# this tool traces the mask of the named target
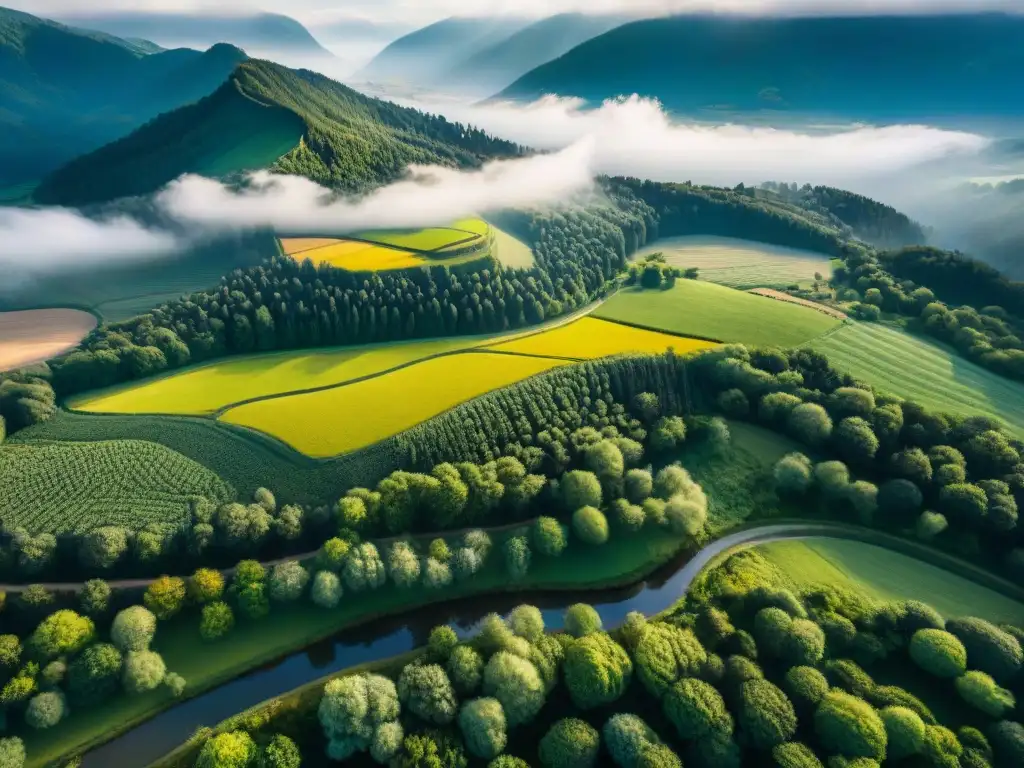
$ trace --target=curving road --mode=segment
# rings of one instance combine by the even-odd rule
[[[432,626],[449,622],[462,638],[472,634],[481,619],[491,611],[506,612],[525,601],[540,606],[548,629],[561,628],[564,608],[578,601],[590,602],[598,610],[606,627],[617,627],[630,611],[638,610],[648,615],[666,610],[684,595],[698,574],[716,559],[743,547],[780,540],[816,537],[859,540],[927,560],[1022,600],[1024,591],[970,564],[911,541],[876,531],[838,524],[811,522],[780,522],[743,528],[712,542],[688,559],[681,557],[640,583],[621,589],[487,595],[428,606],[392,618],[378,620],[358,628],[341,631],[331,639],[292,654],[274,664],[252,672],[180,703],[86,754],[81,768],[100,768],[113,765],[149,765],[188,739],[198,727],[210,726],[270,698],[346,668],[395,656],[423,645]]]

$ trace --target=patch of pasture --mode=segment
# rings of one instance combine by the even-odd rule
[[[98,321],[92,314],[80,310],[61,308],[6,312],[0,313],[0,371],[12,370],[52,358],[77,346],[86,335],[96,327]]]
[[[493,225],[489,225],[492,239],[492,255],[504,266],[510,268],[529,268],[534,265],[535,259],[532,249],[520,240],[507,232]]]
[[[796,541],[782,541],[759,545],[755,549],[777,566],[799,587],[826,584],[860,590],[879,600],[911,599],[929,603],[947,618],[966,616],[976,616],[995,622],[1007,622],[1019,625],[1024,621],[1024,605],[967,579],[911,557],[873,545],[850,540],[826,539],[808,539]]]
[[[505,354],[467,353],[424,361],[385,375],[313,393],[272,398],[231,408],[220,417],[223,421],[269,434],[308,456],[316,458],[334,456],[376,443],[485,393],[562,365],[564,361]]]
[[[103,525],[114,524],[138,528],[150,523],[185,524],[190,519],[192,498],[199,496],[222,502],[234,497],[232,489],[210,470],[161,445],[134,439],[92,443],[6,444],[0,447],[0,522],[6,528],[24,527],[31,532],[84,532]]]
[[[715,343],[632,327],[590,317],[586,317],[553,330],[488,347],[496,351],[514,352],[519,354],[592,359],[624,353],[662,353],[672,347],[678,355],[715,346]]]
[[[1016,437],[1024,437],[1024,384],[1009,380],[979,366],[944,347],[902,331],[879,324],[857,322],[848,324],[834,332],[811,342],[809,348],[825,353],[836,367],[884,391],[914,401],[931,409],[964,416],[985,415],[1001,420]]]
[[[832,273],[830,257],[812,252],[734,238],[701,236],[687,236],[660,240],[651,244],[636,254],[634,258],[640,259],[652,253],[663,253],[667,263],[682,268],[698,267],[700,279],[736,288],[769,287],[781,287],[813,281],[816,272],[827,279]]]
[[[469,231],[445,227],[438,227],[415,230],[376,230],[360,232],[352,236],[358,239],[379,243],[398,248],[406,248],[419,251],[437,251],[459,245],[467,245],[481,238],[480,234]]]
[[[633,288],[621,290],[595,312],[594,317],[690,336],[761,346],[793,347],[821,336],[841,325],[839,320],[807,307],[786,303],[738,290],[702,281],[678,280],[673,288],[665,290],[644,290]]]

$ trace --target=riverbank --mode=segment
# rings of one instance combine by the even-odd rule
[[[401,590],[389,585],[378,591],[344,599],[336,610],[325,610],[308,603],[291,606],[275,606],[271,616],[259,622],[241,621],[232,633],[218,643],[205,643],[199,636],[196,616],[160,625],[153,646],[163,656],[169,670],[182,675],[188,681],[184,701],[173,699],[162,689],[138,696],[117,698],[100,708],[73,711],[56,732],[26,732],[24,738],[29,757],[26,768],[42,768],[71,755],[88,753],[82,766],[128,765],[136,762],[106,759],[97,747],[162,714],[180,711],[192,699],[237,679],[245,687],[246,673],[281,660],[324,639],[419,608],[428,608],[466,598],[532,592],[604,590],[634,584],[671,560],[686,542],[664,529],[646,529],[638,533],[616,536],[600,549],[573,542],[560,558],[535,557],[531,571],[522,582],[510,582],[501,562],[499,547],[504,538],[495,537],[494,548],[486,567],[467,582],[453,584],[443,591],[431,591],[422,586]],[[204,721],[218,722],[230,712],[214,718],[185,716],[171,718],[189,729],[184,735],[176,731],[162,752],[181,741]],[[295,686],[293,681],[275,692],[283,692]],[[236,712],[245,703],[234,701],[232,711]],[[267,693],[250,700],[256,702],[273,694]],[[158,732],[145,741],[161,740]]]

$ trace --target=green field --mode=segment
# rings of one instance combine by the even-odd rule
[[[701,281],[679,280],[673,288],[663,291],[632,288],[621,290],[594,313],[596,317],[687,335],[753,345],[789,347],[805,343],[839,326],[841,321],[813,309],[778,301]]]
[[[868,323],[852,323],[810,343],[809,347],[827,355],[835,367],[885,391],[917,402],[929,408],[960,415],[986,415],[1002,420],[1017,437],[1024,437],[1024,384],[1012,381],[979,366],[942,346],[889,327]]]
[[[139,528],[150,523],[185,524],[190,518],[192,498],[199,496],[222,502],[233,498],[233,490],[208,469],[161,445],[134,439],[95,443],[9,444],[0,447],[0,520],[7,528],[24,527],[32,533],[84,532],[101,525],[116,524]]]
[[[504,267],[530,269],[534,264],[534,255],[530,247],[517,238],[492,224],[490,228],[494,243],[492,253]]]
[[[559,558],[536,557],[524,582],[511,585],[500,558],[500,547],[497,540],[485,567],[470,581],[456,583],[442,592],[432,592],[421,586],[403,590],[388,586],[371,593],[344,598],[339,607],[328,612],[307,602],[290,606],[275,605],[271,617],[261,623],[243,621],[230,635],[213,645],[199,639],[198,620],[195,614],[160,625],[153,648],[162,654],[168,669],[184,676],[188,682],[186,695],[193,695],[331,635],[348,626],[386,615],[395,614],[441,600],[445,601],[475,594],[538,590],[591,589],[633,583],[672,557],[681,542],[664,529],[645,529],[639,533],[617,537],[598,549],[573,542]],[[120,696],[99,708],[75,710],[56,732],[32,732],[25,735],[30,768],[38,768],[97,739],[105,739],[134,722],[152,716],[172,703],[164,689],[136,696]]]
[[[381,243],[400,248],[405,248],[421,251],[440,251],[458,245],[469,245],[482,236],[478,233],[452,228],[437,227],[414,230],[381,230],[365,231],[356,233],[352,236],[358,239]]]
[[[861,589],[874,598],[882,600],[913,599],[929,603],[947,617],[976,616],[995,622],[1024,623],[1024,604],[1020,603],[943,569],[886,549],[861,542],[833,539],[810,539],[801,541],[782,541],[761,545],[754,548],[780,568],[798,587],[824,583]]]
[[[699,279],[741,289],[759,287],[784,288],[790,285],[811,282],[817,272],[827,279],[832,273],[830,257],[820,254],[740,239],[721,237],[688,236],[656,241],[636,254],[635,259],[640,259],[652,253],[663,253],[667,263],[682,268],[699,268]]]

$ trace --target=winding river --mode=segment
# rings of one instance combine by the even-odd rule
[[[778,540],[816,537],[854,539],[932,560],[941,560],[954,571],[971,567],[920,545],[877,531],[826,523],[774,523],[741,529],[712,542],[692,556],[683,555],[662,567],[645,580],[626,588],[594,591],[526,592],[517,594],[485,595],[428,606],[347,630],[175,706],[86,754],[81,768],[105,768],[109,766],[146,766],[186,741],[200,726],[211,726],[265,700],[342,669],[395,656],[425,644],[430,629],[445,622],[453,627],[462,638],[472,634],[483,617],[491,612],[505,613],[525,602],[541,608],[548,629],[561,628],[564,609],[575,602],[588,602],[598,610],[607,629],[620,625],[629,611],[640,611],[648,616],[665,610],[683,596],[699,572],[720,555],[738,548]]]

